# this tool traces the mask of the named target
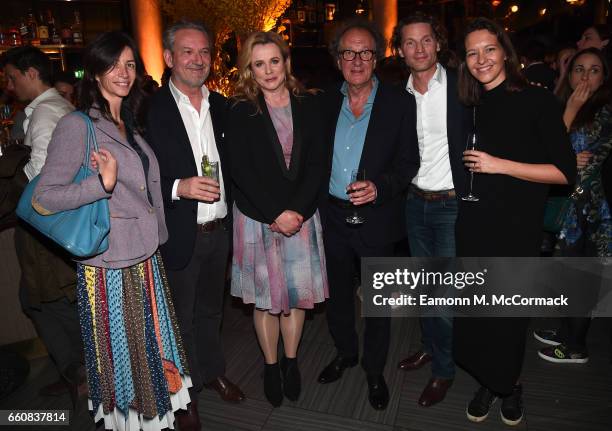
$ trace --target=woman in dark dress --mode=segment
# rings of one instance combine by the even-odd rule
[[[544,89],[526,84],[520,73],[517,55],[506,33],[494,22],[484,18],[477,18],[467,27],[465,39],[466,58],[460,69],[459,86],[460,100],[474,108],[475,128],[479,136],[478,150],[466,151],[463,156],[466,167],[476,174],[473,183],[473,193],[480,198],[478,202],[461,201],[456,226],[457,255],[463,257],[518,257],[539,256],[543,215],[549,184],[565,184],[573,182],[576,173],[575,158],[564,127],[560,108],[553,95]],[[517,425],[522,419],[521,387],[519,382],[525,347],[526,318],[472,318],[455,320],[454,351],[456,362],[476,378],[481,385],[467,409],[467,417],[474,422],[484,421],[496,397],[502,397],[501,418],[507,425]]]

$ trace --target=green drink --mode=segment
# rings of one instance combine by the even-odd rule
[[[219,162],[213,162],[209,160],[207,154],[202,157],[201,169],[202,167],[202,176],[206,177],[211,178],[218,182],[219,174]]]

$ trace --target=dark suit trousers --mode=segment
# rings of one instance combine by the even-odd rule
[[[226,268],[229,251],[229,233],[221,227],[209,233],[197,233],[193,254],[187,266],[180,270],[167,270],[170,287],[193,384],[192,393],[201,391],[205,383],[225,374],[225,362],[222,347],[220,331],[222,316]]]
[[[42,302],[36,306],[30,305],[27,291],[22,287],[19,291],[20,302],[24,312],[32,321],[37,333],[44,343],[60,374],[66,376],[67,369],[76,363],[83,364],[82,342],[76,302],[71,302],[65,297],[49,302]]]
[[[339,355],[344,356],[358,356],[358,337],[355,327],[355,299],[356,295],[354,281],[355,271],[359,270],[355,263],[362,257],[375,257],[392,256],[393,250],[393,243],[381,246],[369,246],[364,243],[358,231],[359,229],[346,224],[345,219],[351,210],[340,209],[330,204],[330,208],[326,212],[326,219],[324,229],[324,241],[326,256],[326,261],[330,292],[330,297],[326,303],[328,326]],[[390,327],[390,318],[366,317],[364,334],[363,353],[361,364],[367,374],[379,375],[383,373],[389,347]]]

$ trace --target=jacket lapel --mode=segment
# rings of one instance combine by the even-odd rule
[[[224,145],[224,132],[225,116],[223,111],[225,108],[225,99],[218,103],[218,95],[217,95],[211,91],[209,93],[209,100],[210,112],[215,139],[215,143],[217,147],[219,154],[222,154]]]
[[[168,85],[159,90],[163,92],[163,101],[166,106],[165,110],[168,116],[168,120],[167,135],[169,138],[169,142],[174,142],[179,150],[184,152],[184,156],[188,156],[188,160],[194,160],[193,151],[185,127],[176,102],[172,94]],[[193,162],[197,173],[197,168]]]
[[[326,134],[328,137],[328,169],[330,175],[333,162],[333,154],[335,142],[335,135],[339,118],[342,108],[342,104],[344,100],[344,96],[340,90],[342,83],[338,85],[334,86],[329,97],[325,99],[326,105],[329,105],[329,112],[328,119],[323,119],[328,121],[328,130]],[[323,107],[325,110],[326,106]]]
[[[302,113],[302,109],[300,101],[295,97],[292,94],[290,98],[292,112],[293,134],[293,140],[291,158],[289,170],[289,179],[293,180],[297,177],[302,151],[302,132],[301,119],[303,118]]]
[[[124,137],[120,133],[116,125],[111,121],[103,117],[99,109],[95,107],[92,107],[89,112],[90,117],[94,120],[93,123],[96,129],[115,141],[120,144],[132,150],[132,148]]]
[[[385,89],[382,83],[379,82],[377,91],[373,103],[367,130],[359,165],[359,169],[360,171],[364,170],[366,161],[376,157],[376,142],[380,141],[378,137],[380,128],[385,126],[386,122],[384,119],[384,114],[383,109],[386,103],[382,102],[385,96]],[[368,174],[366,173],[366,179]]]
[[[457,112],[455,108],[459,106],[457,90],[457,78],[455,74],[447,70],[446,77],[447,75],[447,136],[449,148],[449,152],[452,157],[462,150],[464,143],[458,142],[460,138],[457,133],[461,112]]]

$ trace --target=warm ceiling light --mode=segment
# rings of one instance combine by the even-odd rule
[[[544,16],[546,14],[547,10],[546,8],[542,8],[539,12],[540,16]]]
[[[516,13],[519,9],[520,8],[516,5],[512,5],[510,8],[510,9],[512,13]]]
[[[355,10],[355,13],[358,15],[360,15],[364,13],[365,11],[364,7],[361,1],[359,1]]]
[[[493,7],[497,7],[501,4],[501,0],[492,0],[491,3]]]

